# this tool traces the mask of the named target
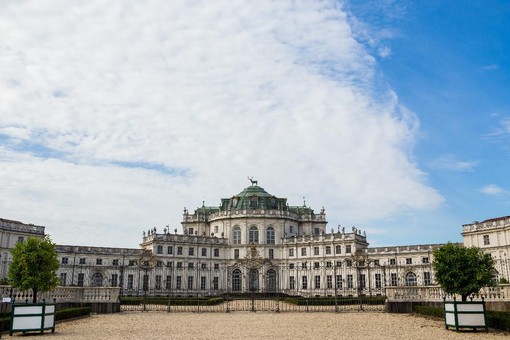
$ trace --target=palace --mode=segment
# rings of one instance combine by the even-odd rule
[[[297,296],[332,296],[383,295],[386,286],[428,286],[434,284],[434,274],[431,266],[433,249],[441,244],[382,247],[370,247],[365,232],[354,227],[332,229],[328,233],[325,209],[321,208],[318,213],[304,203],[300,206],[290,206],[285,198],[273,196],[253,181],[251,185],[232,197],[222,199],[219,206],[201,206],[190,213],[185,207],[182,220],[183,234],[166,227],[160,232],[155,228],[143,232],[140,248],[112,248],[71,245],[57,245],[57,252],[61,265],[58,272],[62,285],[120,287],[123,295],[151,294],[155,295],[196,296],[218,295],[225,293],[241,294],[246,292],[269,293],[281,293]],[[508,279],[508,259],[510,240],[510,217],[462,226],[465,244],[480,246],[500,257],[498,275]],[[13,246],[2,243],[2,258],[6,264],[10,255],[6,250]],[[34,227],[38,236],[44,236],[44,227],[28,226],[31,231]],[[0,279],[5,277],[6,271],[0,271]]]

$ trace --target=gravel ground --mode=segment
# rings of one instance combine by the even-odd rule
[[[508,338],[510,334],[502,332],[465,332],[459,333],[445,329],[442,321],[406,314],[392,314],[371,312],[359,313],[277,313],[261,312],[207,313],[123,312],[116,314],[93,315],[90,317],[56,324],[56,333],[45,332],[44,338],[68,339],[213,339],[370,339],[481,339]],[[42,338],[37,335],[24,335],[15,332],[14,336],[26,339]]]

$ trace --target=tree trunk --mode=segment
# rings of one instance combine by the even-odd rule
[[[33,303],[35,304],[37,301],[37,290],[33,288],[32,290],[33,292]]]
[[[461,294],[462,300],[462,302],[466,302],[467,300],[467,298],[469,294]]]

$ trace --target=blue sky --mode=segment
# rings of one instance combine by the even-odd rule
[[[221,199],[238,193],[249,184],[245,176],[254,176],[266,190],[297,205],[305,201],[317,211],[324,205],[330,227],[355,225],[365,231],[372,246],[459,242],[462,223],[509,215],[510,185],[508,178],[510,126],[509,31],[510,5],[502,1],[316,1],[296,2],[166,1],[128,2],[124,1],[73,3],[61,0],[42,2],[1,2],[0,8],[0,52],[0,184],[4,190],[0,200],[0,217],[46,226],[54,241],[61,244],[137,247],[143,230],[168,225],[179,228],[184,206],[191,210],[203,204],[218,205]]]
[[[385,80],[398,95],[401,103],[417,114],[420,121],[420,130],[413,156],[420,168],[428,174],[428,182],[442,194],[446,201],[437,211],[421,216],[415,225],[424,230],[423,235],[441,226],[448,230],[473,221],[509,215],[509,196],[510,182],[505,170],[510,164],[508,143],[510,135],[508,123],[510,107],[509,95],[510,89],[510,29],[507,24],[510,19],[510,3],[503,1],[431,1],[407,2],[386,3],[385,11],[372,11],[375,2],[362,3],[354,2],[349,6],[353,14],[365,19],[376,30],[384,29],[391,32],[391,37],[384,41],[391,48],[391,55],[379,60],[379,67]],[[432,242],[439,237],[454,241],[461,239],[456,233],[439,231],[437,235],[424,236]]]

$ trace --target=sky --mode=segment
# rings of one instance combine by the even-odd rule
[[[183,207],[218,206],[221,198],[231,197],[250,185],[247,176],[253,176],[263,188],[275,196],[287,198],[290,205],[307,205],[318,211],[324,206],[329,229],[354,226],[366,232],[370,246],[427,244],[462,241],[462,225],[510,214],[510,28],[510,4],[506,1],[265,1],[132,1],[2,0],[0,8],[0,217],[44,226],[54,242],[62,244],[137,248],[143,232],[154,227],[181,230]]]

